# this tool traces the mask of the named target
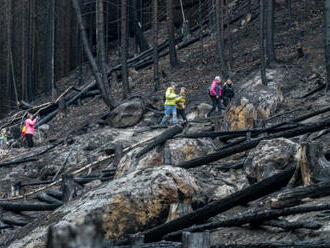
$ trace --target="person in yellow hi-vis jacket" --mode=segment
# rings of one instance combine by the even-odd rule
[[[182,87],[180,90],[180,96],[176,104],[177,111],[177,115],[181,116],[184,122],[186,123],[187,121],[185,110],[186,106],[185,104],[186,100],[186,88]]]
[[[165,114],[161,121],[160,125],[166,125],[166,122],[167,120],[170,116],[171,114],[173,117],[173,121],[172,119],[173,124],[177,124],[177,115],[176,102],[181,98],[177,96],[175,92],[177,85],[175,82],[172,82],[170,87],[167,89],[165,97]]]

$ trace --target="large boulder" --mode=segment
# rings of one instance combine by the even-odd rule
[[[278,107],[284,100],[283,94],[281,89],[282,81],[285,81],[285,74],[281,68],[276,70],[267,70],[267,75],[268,85],[266,86],[262,84],[259,72],[254,72],[244,78],[244,82],[238,82],[239,87],[235,89],[235,93],[236,93],[229,110],[226,114],[221,128],[226,129],[249,128],[253,126],[254,121],[269,118],[278,108]]]
[[[154,149],[138,159],[135,158],[136,153],[142,148],[135,149],[126,154],[121,160],[120,164],[118,165],[116,173],[116,177],[120,177],[126,174],[138,169],[151,167],[163,165],[165,163],[174,165],[184,161],[189,160],[205,155],[215,150],[210,139],[187,139],[183,138],[181,139],[173,139],[166,142],[164,146],[154,148]]]
[[[255,149],[250,152],[247,158],[244,163],[245,172],[250,183],[258,182],[277,173],[279,171],[285,169],[289,165],[297,165],[299,157],[300,145],[288,139],[282,138],[276,138],[278,139],[267,140],[261,141]]]
[[[112,111],[110,113],[107,117],[107,120],[109,124],[113,127],[118,128],[124,128],[133,126],[139,123],[143,115],[144,111],[144,103],[139,99],[134,99],[132,100],[124,103],[118,106]]]
[[[161,167],[138,170],[121,178],[102,185],[97,189],[74,201],[67,203],[43,219],[36,225],[29,225],[23,228],[16,234],[15,239],[11,244],[7,244],[9,248],[18,248],[22,247],[37,248],[45,247],[48,227],[52,225],[53,231],[60,229],[66,230],[69,225],[73,230],[83,226],[92,225],[97,222],[104,239],[109,239],[122,237],[127,234],[135,233],[159,224],[165,222],[168,216],[169,208],[171,204],[180,202],[185,203],[197,203],[200,190],[191,174],[186,170],[169,166],[163,166]]]

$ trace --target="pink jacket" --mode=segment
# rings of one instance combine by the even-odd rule
[[[213,96],[219,96],[223,95],[220,93],[222,93],[222,89],[220,84],[217,84],[217,81],[214,80],[211,86],[211,92]],[[215,91],[217,90],[218,92]]]
[[[37,120],[36,119],[32,121],[33,120],[27,119],[25,122],[26,130],[26,134],[30,134],[34,135],[35,133],[35,131],[34,126]]]

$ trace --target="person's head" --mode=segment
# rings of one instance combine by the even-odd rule
[[[232,83],[231,78],[230,80],[229,78],[226,82],[226,84],[230,85],[231,87]]]
[[[176,89],[177,85],[177,83],[175,82],[171,82],[171,87],[174,89]]]
[[[180,92],[180,93],[185,94],[186,92],[186,88],[185,87],[181,87]]]
[[[221,77],[220,76],[216,76],[214,80],[219,84],[221,83]]]
[[[4,127],[2,130],[1,128],[1,133],[5,135],[7,131],[6,130]]]
[[[32,120],[33,118],[33,116],[30,112],[27,116],[27,118]]]

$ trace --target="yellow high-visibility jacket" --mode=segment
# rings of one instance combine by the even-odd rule
[[[169,87],[166,92],[165,98],[166,96],[165,105],[170,105],[175,106],[177,101],[177,95],[175,94],[175,90],[171,87]]]
[[[185,109],[185,103],[186,99],[185,98],[185,94],[180,93],[181,98],[177,98],[177,104],[176,108],[181,110],[184,109]]]

